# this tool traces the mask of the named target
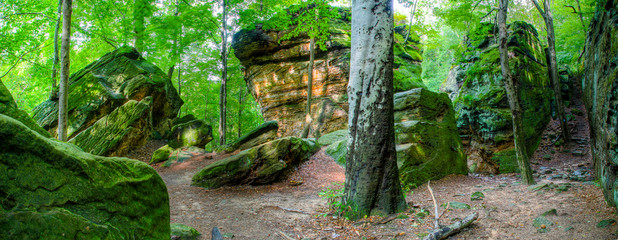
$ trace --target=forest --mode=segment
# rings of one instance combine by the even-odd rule
[[[618,191],[618,1],[612,0],[204,0],[4,0],[0,5],[0,239],[481,239],[617,239]]]

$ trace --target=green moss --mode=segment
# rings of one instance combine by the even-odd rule
[[[172,239],[183,240],[197,240],[200,233],[194,228],[183,224],[177,223],[172,223],[171,225],[170,223],[171,233],[171,237],[177,237]]]
[[[19,109],[13,98],[11,94],[4,84],[0,80],[0,114],[4,114],[21,122],[33,130],[45,137],[51,137],[51,135],[37,124],[25,111]]]
[[[204,122],[203,120],[198,119],[183,123],[179,124],[172,127],[168,145],[173,148],[177,148],[191,146],[196,146],[202,148],[207,144],[213,139],[212,134],[212,127]]]
[[[325,153],[333,158],[336,163],[342,166],[345,166],[346,162],[347,148],[347,139],[346,139],[335,142],[334,142],[328,146],[325,150]]]
[[[0,137],[4,141],[0,149],[0,210],[0,226],[9,239],[164,239],[169,237],[169,201],[165,184],[156,171],[144,163],[126,158],[106,158],[86,153],[74,145],[42,137],[19,122],[0,113]]]
[[[516,149],[510,148],[512,149],[509,149],[494,153],[492,160],[498,164],[499,166],[499,172],[502,173],[518,173],[519,171],[519,167],[517,161],[515,150]]]
[[[169,145],[164,145],[164,146],[156,150],[155,151],[153,154],[149,163],[150,164],[162,162],[167,160],[174,149],[168,146]]]

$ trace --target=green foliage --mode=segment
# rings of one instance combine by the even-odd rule
[[[291,24],[294,25],[292,30],[281,38],[280,40],[286,40],[301,36],[306,34],[310,38],[314,39],[315,43],[321,50],[326,51],[326,42],[330,35],[329,28],[329,24],[332,18],[338,18],[339,14],[336,9],[328,5],[331,0],[309,0],[298,5],[294,5],[289,8],[290,14],[292,14]]]
[[[338,214],[336,215],[341,215],[341,211],[343,206],[342,199],[344,192],[343,184],[334,182],[334,183],[327,187],[322,189],[318,194],[321,198],[327,200],[328,205],[330,211],[334,211]]]
[[[471,196],[471,201],[480,200],[482,200],[486,197],[485,196],[482,192],[474,192]]]

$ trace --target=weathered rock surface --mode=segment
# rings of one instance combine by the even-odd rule
[[[394,103],[395,117],[395,137],[400,178],[404,187],[412,187],[420,185],[428,180],[434,180],[439,179],[449,174],[467,174],[466,156],[458,133],[451,101],[446,94],[432,92],[422,88],[417,88],[412,90],[395,94]],[[328,146],[324,152],[333,157],[338,164],[344,165],[347,151],[347,139],[339,139]]]
[[[170,145],[165,145],[154,151],[150,161],[149,164],[152,164],[162,162],[168,160],[168,159],[170,155],[175,149],[168,146]]]
[[[134,48],[122,47],[109,53],[70,76],[69,82],[68,111],[68,136],[76,145],[91,153],[109,156],[120,156],[126,154],[129,148],[137,148],[143,145],[151,135],[165,135],[170,129],[180,107],[183,103],[166,74],[156,66],[144,60]],[[56,95],[34,108],[33,119],[52,134],[56,135],[58,112],[58,100]],[[111,143],[106,146],[92,146],[90,141],[73,140],[71,139],[90,129],[89,138],[96,139],[105,139]],[[98,131],[102,125],[115,127],[116,131]],[[106,119],[104,123],[100,121]],[[112,117],[108,115],[117,115]]]
[[[346,140],[348,136],[348,132],[347,128],[342,130],[338,130],[324,135],[319,138],[318,141],[319,144],[324,146],[326,145],[330,145],[334,143],[339,141]]]
[[[235,34],[232,46],[237,57],[245,68],[245,80],[252,94],[260,105],[265,120],[276,120],[279,124],[279,136],[300,136],[305,120],[305,109],[306,105],[309,57],[309,39],[306,35],[284,41],[278,42],[289,31],[279,31],[259,29],[253,30],[243,30]],[[311,109],[313,122],[310,129],[309,136],[318,137],[322,134],[346,128],[347,124],[347,84],[349,76],[350,36],[350,11],[339,10],[341,17],[337,19],[332,19],[329,30],[331,34],[326,51],[316,50],[313,76],[312,103]],[[404,28],[396,29],[395,64],[395,88],[399,91],[404,91],[415,87],[424,86],[420,80],[421,72],[421,60],[420,49],[417,42],[410,41],[403,45]]]
[[[586,42],[584,73],[582,83],[585,103],[587,108],[591,134],[591,148],[596,174],[601,183],[607,203],[612,206],[618,206],[618,24],[618,0],[608,0],[600,3],[592,20]]]
[[[190,121],[176,125],[172,128],[168,143],[169,147],[176,148],[194,146],[202,148],[211,141],[213,140],[212,133],[212,127],[203,121],[198,119]]]
[[[11,94],[4,84],[0,80],[0,114],[4,114],[21,122],[29,128],[46,137],[50,137],[51,135],[37,124],[26,112],[18,108]]]
[[[232,152],[238,150],[244,150],[276,139],[279,126],[277,121],[267,121],[262,124],[254,129],[250,132],[244,135],[232,143],[227,146],[224,151],[227,152]]]
[[[170,239],[170,218],[168,193],[164,182],[154,169],[139,161],[125,158],[109,157],[102,157],[86,153],[72,144],[59,142],[42,136],[16,120],[0,113],[0,138],[3,142],[0,146],[0,238],[5,239]]]
[[[227,186],[244,184],[257,185],[271,183],[282,179],[297,166],[309,159],[320,147],[312,140],[293,137],[284,137],[243,151],[238,154],[218,161],[207,166],[196,174],[192,180],[192,185],[208,188],[217,188],[223,186]]]
[[[467,151],[469,167],[478,172],[490,173],[511,172],[518,169],[504,166],[512,166],[513,143],[512,118],[500,70],[500,62],[497,40],[497,32],[493,24],[484,24],[470,34],[467,48],[458,66],[454,67],[442,89],[448,92],[454,103],[458,128]],[[508,26],[509,35],[508,44],[510,55],[509,61],[515,81],[519,83],[521,104],[524,111],[523,115],[528,155],[532,154],[538,146],[542,132],[549,121],[551,113],[550,102],[552,94],[545,64],[545,56],[536,31],[533,26],[523,22],[514,22]]]

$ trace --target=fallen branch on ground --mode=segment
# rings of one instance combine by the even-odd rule
[[[375,223],[376,224],[385,224],[395,219],[400,215],[396,213],[397,214],[392,214],[388,216],[387,216]]]
[[[463,219],[448,226],[444,227],[443,228],[434,230],[422,239],[424,240],[431,240],[446,239],[447,237],[456,233],[467,227],[478,218],[478,213],[474,212]]]
[[[434,216],[435,222],[434,224],[436,229],[439,229],[440,227],[439,223],[439,219],[441,215],[438,214],[438,207],[437,202],[434,195],[432,190],[430,186],[430,182],[429,180],[427,186],[428,188],[434,204]]]

